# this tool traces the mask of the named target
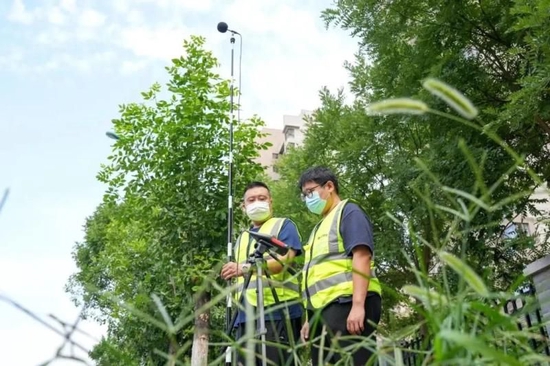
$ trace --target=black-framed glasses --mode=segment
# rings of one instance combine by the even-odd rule
[[[317,188],[322,187],[327,183],[325,182],[326,183],[316,185],[316,186],[306,189],[304,193],[303,191],[300,195],[302,201],[305,201],[306,198],[312,198],[313,193]]]

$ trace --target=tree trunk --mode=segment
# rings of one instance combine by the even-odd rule
[[[170,357],[168,364],[168,366],[175,366],[176,364],[176,357],[175,357],[177,353],[178,347],[174,340],[171,340],[169,344],[169,351],[168,353]]]
[[[209,294],[205,292],[197,293],[195,300],[195,325],[192,349],[191,366],[206,366],[208,362],[209,326],[209,320],[210,314],[209,309],[205,311],[201,309],[209,300]]]

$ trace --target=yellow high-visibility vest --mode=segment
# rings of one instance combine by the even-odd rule
[[[340,227],[342,212],[348,200],[343,200],[320,222],[312,232],[307,243],[304,247],[305,257],[303,288],[302,294],[306,306],[310,309],[317,309],[322,308],[337,298],[344,296],[349,296],[353,295],[352,270],[352,258],[346,254],[343,241],[340,232]],[[371,260],[371,273],[367,292],[375,292],[381,295],[381,286],[375,275],[374,260]]]
[[[269,282],[265,276],[262,280],[264,301],[265,306],[275,305],[275,300],[271,288],[274,289],[280,302],[295,300],[300,298],[299,270],[297,276],[292,276],[289,272],[283,269],[282,273],[274,274],[270,274]],[[235,258],[237,263],[244,264],[255,249],[255,240],[251,238],[248,232],[244,231],[240,236],[236,243],[235,250]],[[261,233],[271,235],[277,238],[286,218],[272,218],[262,224],[258,232]],[[257,306],[257,287],[256,276],[252,274],[248,287],[245,292],[245,299],[253,306]],[[237,290],[233,296],[237,302],[244,286],[244,275],[237,278]],[[265,260],[270,258],[269,254],[265,252],[264,256]],[[254,270],[253,266],[250,270]]]

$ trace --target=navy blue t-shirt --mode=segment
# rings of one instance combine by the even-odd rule
[[[340,231],[344,244],[345,251],[349,257],[352,257],[352,250],[359,246],[365,246],[369,248],[373,256],[374,254],[374,244],[372,226],[369,218],[363,210],[355,203],[349,202],[344,208],[342,214],[340,226]],[[352,297],[350,296],[338,298],[339,302],[343,303],[352,301]],[[371,293],[369,292],[367,298]]]
[[[296,251],[296,256],[302,255],[302,245],[296,225],[291,220],[285,219],[278,236],[278,239],[285,243],[290,247]],[[290,319],[300,318],[302,315],[302,308],[301,304],[293,304],[288,307],[288,311]],[[285,318],[283,309],[266,312],[265,317],[266,320],[281,320]],[[236,328],[238,326],[246,321],[246,315],[243,310],[239,310],[238,313],[235,324]],[[250,231],[258,231],[260,228],[251,228]],[[279,306],[278,304],[274,306]]]
[[[370,220],[366,214],[357,204],[350,202],[344,207],[341,218],[340,231],[344,244],[345,251],[351,258],[353,249],[358,246],[367,246],[374,256],[374,243],[372,230],[372,226]]]

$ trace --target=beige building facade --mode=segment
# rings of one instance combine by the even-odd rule
[[[537,217],[530,215],[517,215],[511,222],[507,221],[503,222],[506,226],[503,235],[506,238],[515,238],[520,232],[524,234],[536,237],[540,243],[544,242],[548,235],[550,227],[549,223],[550,217],[550,202],[544,202],[540,203],[535,203],[535,207],[542,213]],[[536,188],[530,198],[534,200],[545,200],[549,199],[550,195],[547,184],[545,184]]]
[[[290,148],[300,146],[303,142],[305,137],[305,133],[307,128],[305,118],[312,115],[313,111],[301,110],[298,115],[283,115],[283,126],[284,142],[280,145],[279,154],[283,154]]]
[[[267,175],[274,180],[280,179],[275,165],[279,158],[290,148],[296,147],[301,145],[305,137],[306,126],[305,117],[314,113],[312,111],[302,110],[298,115],[283,115],[283,129],[264,128],[260,131],[266,136],[256,139],[257,144],[269,142],[273,145],[267,149],[258,151],[260,155],[255,161],[262,165]]]
[[[280,179],[274,164],[278,161],[280,147],[284,142],[284,135],[283,130],[279,129],[267,128],[263,128],[261,131],[265,136],[258,138],[256,141],[257,144],[261,144],[268,142],[272,144],[268,149],[264,150],[259,150],[260,155],[256,160],[257,163],[261,164],[265,171],[269,177],[275,180]]]

